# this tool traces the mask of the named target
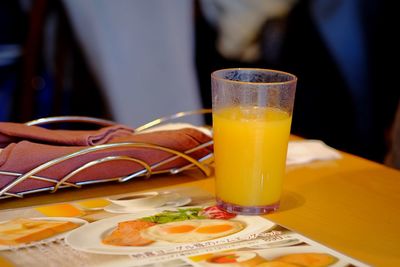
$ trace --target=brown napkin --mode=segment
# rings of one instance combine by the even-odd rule
[[[2,140],[15,138],[18,131],[18,139],[26,136],[29,141],[25,140],[7,145],[0,154],[0,170],[21,173],[25,173],[50,160],[90,147],[91,146],[78,146],[77,144],[117,143],[128,142],[153,144],[183,152],[209,141],[211,137],[193,128],[137,134],[126,128],[108,127],[95,131],[63,131],[49,130],[43,131],[33,126],[25,126],[36,129],[24,135],[19,130],[25,128],[18,126],[14,131],[2,131]],[[141,160],[151,165],[173,156],[175,154],[152,148],[136,148],[127,146],[93,152],[67,160],[40,172],[35,175],[59,180],[72,171],[90,161],[110,156],[127,156]],[[140,164],[129,161],[120,160],[105,162],[86,169],[67,181],[73,183],[92,180],[100,180],[125,176],[144,168]],[[29,190],[54,186],[54,183],[32,179],[28,179],[11,188],[8,192],[16,193]],[[182,166],[188,163],[185,159],[178,158],[159,168],[161,170]],[[16,177],[0,174],[0,190],[17,178]],[[212,152],[212,146],[193,153],[189,154],[193,158],[198,159]],[[52,145],[32,142],[30,140],[52,142]],[[42,139],[38,133],[46,133]],[[66,146],[71,143],[76,145]],[[53,145],[61,143],[65,145]]]

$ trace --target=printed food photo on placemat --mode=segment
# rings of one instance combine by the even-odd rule
[[[133,252],[160,249],[179,250],[183,245],[192,244],[203,244],[210,241],[227,242],[231,239],[245,237],[253,233],[262,231],[274,227],[273,223],[260,217],[237,215],[220,210],[215,206],[208,207],[196,207],[178,208],[166,210],[155,210],[117,216],[92,223],[70,233],[66,238],[66,242],[75,249],[88,252],[110,254],[129,254]]]

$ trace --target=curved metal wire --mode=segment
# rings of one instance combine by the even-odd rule
[[[72,123],[76,122],[83,123],[90,123],[95,124],[101,126],[111,126],[116,124],[115,122],[108,120],[97,118],[82,116],[56,116],[54,117],[41,118],[39,119],[30,121],[25,123],[26,125],[31,126],[36,126],[45,124],[58,123],[65,122]]]
[[[54,188],[51,192],[53,193],[57,191],[58,188],[66,182],[66,181],[80,172],[95,165],[110,161],[118,160],[122,160],[131,161],[139,164],[144,167],[147,171],[146,173],[146,177],[150,177],[152,173],[151,168],[147,163],[141,160],[136,159],[125,156],[109,156],[104,158],[103,158],[89,162],[78,168],[73,171],[58,181]]]
[[[159,118],[149,122],[143,125],[136,128],[135,129],[136,132],[139,132],[150,128],[161,123],[172,120],[187,116],[196,115],[206,114],[211,112],[211,109],[200,109],[198,110],[190,111],[180,112],[172,115]]]

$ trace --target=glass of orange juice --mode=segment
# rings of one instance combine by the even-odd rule
[[[285,174],[286,157],[292,117],[297,79],[295,75],[275,70],[238,68],[217,70],[211,74],[212,86],[212,104],[216,189],[217,206],[231,212],[252,215],[269,213],[278,210],[281,196],[283,179]]]

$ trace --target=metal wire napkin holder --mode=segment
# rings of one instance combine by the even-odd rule
[[[28,194],[48,191],[52,193],[56,192],[58,189],[71,187],[80,188],[84,185],[94,184],[117,181],[118,182],[125,182],[137,177],[148,177],[158,174],[177,174],[187,169],[197,168],[206,176],[211,175],[211,169],[209,165],[213,160],[213,154],[212,152],[198,159],[188,156],[194,152],[213,145],[213,140],[201,144],[189,150],[182,152],[172,149],[148,143],[139,143],[129,142],[104,144],[87,147],[73,153],[62,156],[51,160],[36,167],[25,173],[21,173],[6,171],[0,171],[1,175],[11,176],[16,177],[13,181],[0,190],[0,199],[13,197],[22,198]],[[115,156],[109,156],[91,161],[75,169],[63,177],[47,177],[36,175],[48,168],[70,159],[98,151],[106,150],[112,148],[143,148],[159,150],[172,154],[172,156],[166,159],[151,165],[139,159],[123,155]],[[105,179],[71,182],[69,180],[80,172],[98,164],[117,160],[123,160],[133,162],[140,164],[143,168],[128,175],[120,177],[114,177]],[[26,125],[33,126],[38,126],[55,123],[83,123],[92,124],[103,127],[117,124],[112,121],[97,118],[81,116],[59,116],[57,117],[49,117],[27,122]],[[181,112],[154,120],[141,126],[136,128],[134,132],[141,132],[164,123],[191,115],[196,115],[210,113],[209,109],[198,110]],[[12,188],[28,179],[33,179],[52,183],[52,186],[15,193],[11,192]],[[163,170],[155,170],[179,158],[183,158],[188,162],[186,165],[174,168]]]

